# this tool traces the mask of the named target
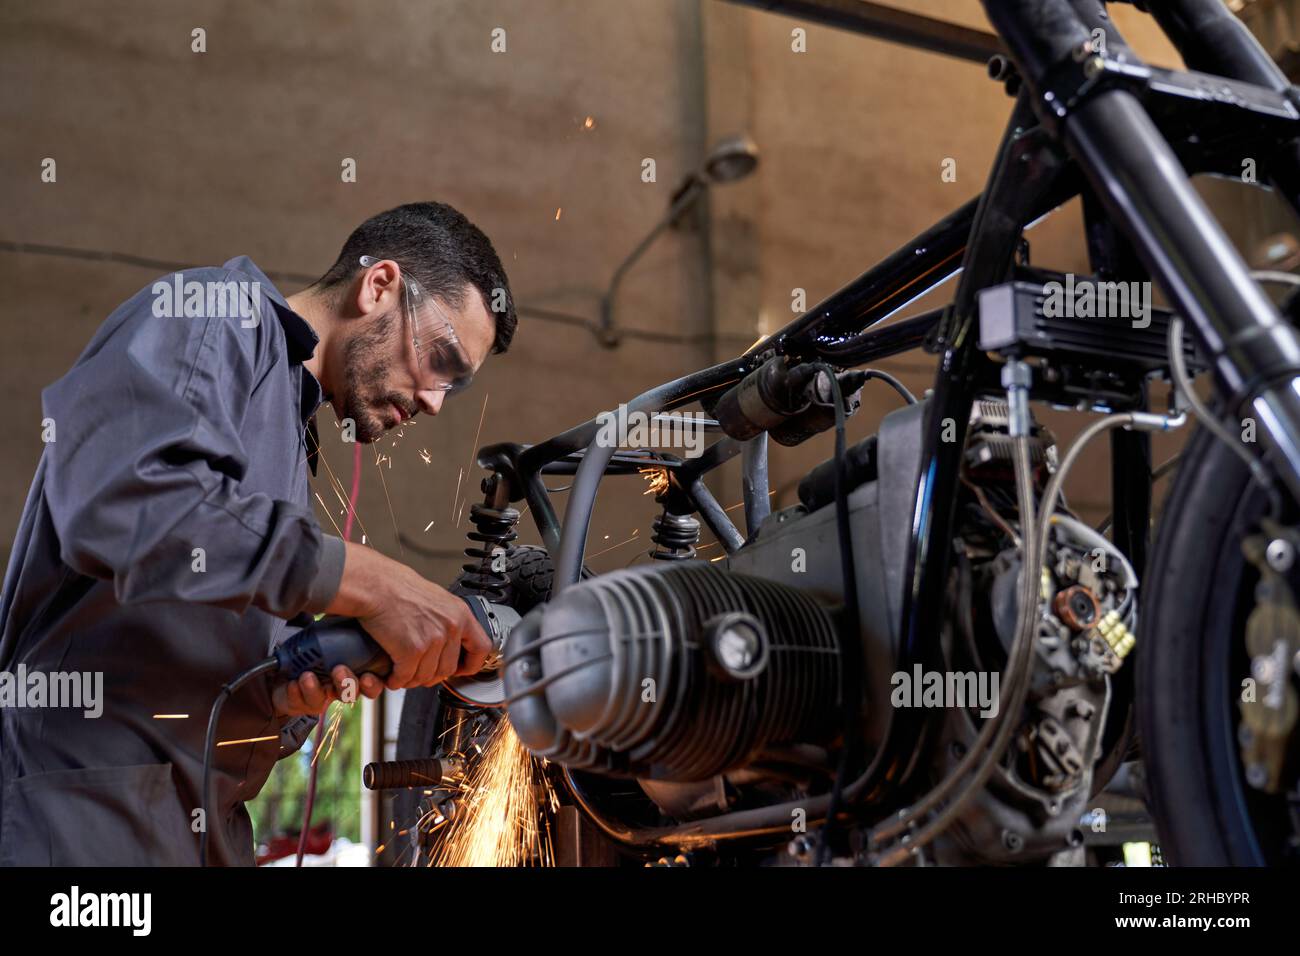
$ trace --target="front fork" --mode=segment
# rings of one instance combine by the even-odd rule
[[[1300,374],[1300,338],[1250,275],[1249,269],[1192,185],[1177,156],[1133,93],[1121,88],[1102,88],[1069,103],[1061,78],[1074,76],[1068,65],[1102,21],[1098,5],[1061,0],[985,0],[989,18],[1007,40],[1033,94],[1038,114],[1055,129],[1109,216],[1131,241],[1134,252],[1200,338],[1229,412],[1255,418],[1261,442],[1277,474],[1293,496],[1300,500],[1300,393],[1294,385]],[[1189,61],[1224,76],[1253,83],[1276,93],[1293,92],[1289,82],[1227,10],[1213,0],[1166,0],[1158,20]],[[1269,174],[1300,213],[1300,189],[1286,188],[1300,181],[1300,150],[1293,141],[1268,158]],[[1204,34],[1212,24],[1215,41],[1207,44]],[[1123,47],[1121,55],[1132,61],[1132,53]]]
[[[1010,45],[1045,124],[1052,127],[1093,188],[1084,209],[1091,226],[1105,222],[1111,250],[1122,249],[1117,261],[1094,263],[1121,274],[1142,267],[1159,282],[1175,309],[1189,322],[1209,358],[1225,413],[1255,424],[1267,462],[1294,499],[1300,498],[1300,337],[1254,281],[1246,265],[1193,187],[1180,161],[1138,99],[1126,89],[1101,89],[1066,107],[1061,76],[1071,74],[1065,55],[1077,61],[1101,27],[1119,59],[1137,62],[1107,20],[1101,4],[1061,0],[986,0],[987,15]],[[1242,755],[1249,781],[1259,790],[1277,786],[1279,759],[1296,721],[1296,701],[1288,677],[1265,682],[1280,646],[1293,655],[1291,632],[1300,626],[1288,586],[1272,560],[1271,550],[1288,541],[1282,528],[1242,541],[1248,557],[1261,571],[1260,601],[1247,627],[1248,651],[1272,705],[1242,704]],[[1300,93],[1236,18],[1217,0],[1165,0],[1150,9],[1191,69],[1261,87],[1300,107]],[[1116,431],[1112,444],[1116,541],[1140,570],[1144,564],[1150,498],[1149,449],[1134,443],[1135,436]],[[1300,215],[1300,137],[1292,138],[1259,158],[1272,185]],[[1272,668],[1287,676],[1290,668]]]
[[[991,362],[974,344],[975,297],[979,290],[1006,278],[1024,225],[1053,206],[1070,174],[1062,147],[1087,180],[1103,212],[1127,240],[1137,263],[1158,281],[1176,309],[1194,328],[1230,412],[1251,416],[1275,472],[1297,501],[1300,493],[1300,339],[1251,276],[1246,265],[1191,184],[1183,166],[1137,98],[1124,88],[1101,88],[1072,100],[1061,94],[1061,82],[1098,28],[1097,5],[1064,0],[985,0],[986,14],[1009,45],[1025,82],[972,228],[959,289],[936,338],[943,355],[929,412],[917,484],[899,648],[900,667],[910,667],[933,653],[942,611],[962,445],[973,393],[990,380]],[[893,787],[910,775],[924,728],[905,712],[897,715],[865,793]],[[1275,90],[1290,86],[1251,55],[1249,34],[1227,31],[1215,44],[1197,51],[1203,65]],[[1140,559],[1145,548],[1149,490],[1137,492],[1130,481],[1120,484],[1125,551]],[[1300,189],[1285,188],[1300,181],[1300,148],[1285,147],[1272,160],[1271,174],[1289,200],[1300,212]],[[1123,460],[1149,468],[1148,451],[1119,440]],[[1137,62],[1108,22],[1102,28],[1121,57]],[[1175,43],[1189,48],[1196,39],[1195,27],[1181,33],[1166,24]],[[1205,15],[1207,0],[1170,0],[1171,8],[1187,7]],[[1035,112],[1043,124],[1033,129]]]

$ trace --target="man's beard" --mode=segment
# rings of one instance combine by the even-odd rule
[[[392,364],[388,354],[391,350],[390,335],[393,325],[401,320],[395,310],[375,319],[370,327],[358,332],[349,339],[344,348],[344,380],[346,392],[343,417],[354,421],[356,440],[362,443],[372,443],[381,437],[387,429],[378,409],[386,410],[389,404],[396,406],[409,416],[415,413],[409,398],[398,393],[384,393],[376,390],[376,383],[381,387],[387,381]]]

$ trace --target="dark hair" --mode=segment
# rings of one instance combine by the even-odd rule
[[[333,265],[315,285],[326,292],[349,282],[360,268],[361,256],[395,260],[405,273],[419,282],[428,293],[460,309],[463,303],[466,284],[474,287],[482,296],[485,307],[495,318],[496,327],[492,353],[506,352],[516,330],[518,320],[505,272],[489,238],[459,211],[441,202],[408,203],[369,218],[351,233]]]

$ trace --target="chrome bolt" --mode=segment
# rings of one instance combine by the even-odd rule
[[[1266,551],[1266,560],[1271,569],[1279,573],[1285,573],[1293,566],[1295,559],[1295,547],[1287,540],[1278,538],[1269,542]]]

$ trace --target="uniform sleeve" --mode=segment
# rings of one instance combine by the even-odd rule
[[[112,580],[118,602],[184,601],[225,607],[241,613],[251,605],[281,617],[323,610],[336,593],[345,560],[342,540],[323,535],[312,513],[298,504],[261,494],[240,493],[249,457],[239,438],[250,394],[273,364],[265,321],[249,329],[238,317],[155,316],[155,298],[148,286],[116,311],[73,369],[42,394],[45,416],[54,421],[54,440],[46,445],[46,497],[64,562],[83,575]],[[186,278],[221,278],[223,270],[203,270]],[[264,315],[272,308],[265,300],[258,304]]]

